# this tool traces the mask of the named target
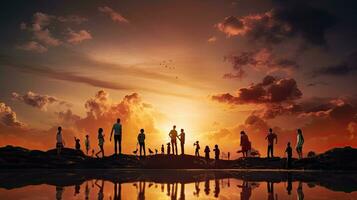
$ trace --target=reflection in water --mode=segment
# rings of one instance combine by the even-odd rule
[[[15,199],[20,200],[51,199],[55,196],[56,200],[77,199],[96,199],[101,200],[108,199],[112,200],[131,199],[143,200],[148,199],[169,199],[174,200],[197,199],[231,199],[252,200],[269,199],[267,200],[292,199],[296,196],[297,200],[311,199],[315,199],[317,195],[321,199],[336,199],[343,200],[357,199],[357,181],[354,180],[355,175],[342,175],[338,178],[328,179],[336,175],[326,176],[320,175],[318,176],[306,174],[299,175],[292,173],[280,173],[272,174],[263,172],[259,174],[238,172],[239,173],[195,172],[186,174],[164,174],[153,174],[145,175],[132,173],[130,174],[107,174],[97,176],[97,173],[77,174],[58,174],[54,175],[48,174],[44,177],[40,177],[36,180],[34,175],[24,175],[21,177],[32,177],[29,179],[25,178],[21,179],[9,175],[5,176],[0,175],[0,199]],[[204,195],[200,195],[200,191],[203,183],[203,187]],[[313,187],[303,187],[307,183]],[[36,190],[41,191],[39,195],[34,196],[34,194],[39,194]],[[266,185],[266,187],[260,187],[261,184]],[[230,187],[231,184],[238,187]]]

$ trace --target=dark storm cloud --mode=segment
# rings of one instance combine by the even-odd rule
[[[236,96],[229,93],[219,94],[211,96],[212,100],[224,103],[235,105],[248,104],[258,104],[281,103],[296,100],[302,98],[302,93],[298,87],[296,82],[294,79],[290,78],[281,79],[277,79],[271,76],[266,76],[261,83],[255,84],[245,88],[240,88]]]
[[[280,3],[271,10],[267,12],[239,17],[230,16],[225,18],[224,21],[216,25],[219,30],[225,33],[229,36],[245,36],[250,39],[256,41],[262,41],[271,44],[279,43],[289,38],[300,36],[308,43],[316,45],[325,45],[326,43],[325,35],[327,30],[335,24],[336,18],[331,14],[325,10],[311,6],[305,1],[291,1],[288,3]]]
[[[332,65],[325,67],[321,67],[317,69],[312,73],[313,77],[325,75],[332,76],[343,76],[348,75],[357,71],[357,51],[356,51],[351,54],[343,61],[340,63],[333,65]]]
[[[252,51],[245,51],[240,53],[236,55],[232,55],[224,57],[224,59],[232,64],[234,72],[232,73],[228,73],[224,74],[223,78],[231,79],[236,78],[243,78],[246,73],[246,68],[251,68],[257,71],[263,70],[268,73],[274,71],[281,71],[290,72],[300,67],[299,66],[296,61],[291,60],[286,58],[278,58],[278,56],[271,51],[273,50],[266,48],[261,49]]]

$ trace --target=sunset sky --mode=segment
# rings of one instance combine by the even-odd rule
[[[62,126],[67,147],[74,147],[74,136],[84,139],[85,134],[90,134],[92,147],[98,150],[97,129],[102,127],[106,136],[105,147],[108,153],[114,152],[109,140],[110,130],[117,117],[123,120],[124,153],[131,153],[136,147],[136,137],[140,128],[145,128],[147,148],[156,149],[169,141],[168,133],[173,124],[186,132],[188,153],[193,153],[193,143],[199,139],[201,146],[218,144],[223,152],[231,152],[232,157],[238,157],[240,137],[239,132],[245,129],[255,149],[266,155],[266,132],[271,126],[278,136],[277,154],[282,156],[288,140],[295,146],[297,128],[302,128],[305,139],[304,151],[322,152],[337,146],[357,146],[357,25],[357,3],[353,0],[340,1],[336,0],[219,0],[214,1],[164,0],[145,1],[129,0],[107,1],[79,1],[17,0],[4,2],[1,7],[0,60],[0,146],[8,144],[43,150],[54,148],[57,127]]]

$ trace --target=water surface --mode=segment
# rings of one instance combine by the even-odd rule
[[[309,200],[314,199],[318,200],[327,199],[349,200],[357,199],[357,178],[355,173],[331,172],[313,172],[249,171],[225,170],[221,171],[191,170],[84,170],[80,171],[14,171],[0,172],[0,200],[41,200],[54,199],[58,200],[77,199],[115,200],[124,199],[153,199],[157,200],[164,199],[178,200],[191,199],[231,199],[254,200],[266,199],[271,200],[288,199]]]

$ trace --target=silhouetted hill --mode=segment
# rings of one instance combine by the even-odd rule
[[[113,169],[117,168],[132,169],[136,168],[153,169],[214,169],[212,168],[221,169],[281,169],[285,168],[285,158],[242,158],[230,161],[225,160],[221,160],[217,162],[212,159],[208,161],[201,157],[198,158],[190,155],[179,156],[169,155],[153,155],[142,158],[132,155],[111,156],[103,158],[95,158],[86,156],[82,151],[77,151],[73,149],[65,148],[62,151],[61,156],[57,156],[55,148],[46,152],[37,150],[30,150],[20,147],[7,146],[0,148],[0,168],[5,169],[21,169],[38,168],[61,169]],[[294,159],[293,164],[294,169],[312,169],[335,170],[357,170],[357,149],[349,147],[343,148],[336,148],[310,158],[306,158],[299,160]]]

